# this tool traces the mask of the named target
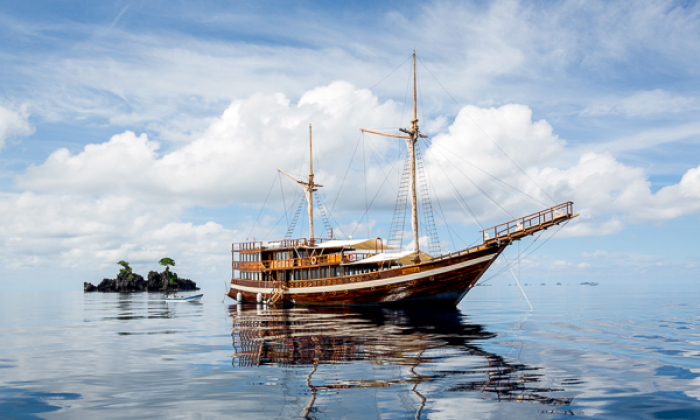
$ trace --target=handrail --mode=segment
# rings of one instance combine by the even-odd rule
[[[277,241],[272,241],[264,245],[262,241],[254,241],[238,242],[232,243],[232,252],[253,251],[270,250],[286,248],[294,248],[302,246],[311,246],[331,240],[330,239],[320,238],[314,238],[310,241],[305,238],[301,238],[297,239],[285,239]]]
[[[483,239],[483,243],[496,239],[507,237],[522,232],[536,231],[556,223],[560,219],[568,219],[574,217],[573,210],[573,202],[566,202],[532,214],[501,224],[482,230]]]
[[[277,260],[251,261],[233,261],[231,266],[235,269],[254,270],[284,268],[302,267],[317,266],[326,264],[343,263],[351,263],[360,261],[371,256],[371,253],[357,252],[340,252],[336,253],[300,258]],[[352,257],[348,256],[352,253]]]

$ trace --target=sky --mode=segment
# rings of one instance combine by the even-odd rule
[[[2,287],[12,290],[80,290],[81,283],[116,277],[122,259],[143,275],[160,268],[156,262],[165,256],[175,259],[177,273],[206,287],[224,287],[231,274],[231,243],[248,239],[271,241],[284,238],[303,197],[301,187],[277,172],[283,170],[300,178],[308,177],[308,126],[313,125],[315,176],[327,224],[317,211],[315,235],[327,238],[329,225],[337,237],[387,237],[405,155],[403,141],[360,133],[361,128],[396,133],[412,120],[411,53],[417,51],[418,125],[428,138],[420,143],[427,189],[442,250],[455,251],[480,241],[479,230],[571,200],[580,216],[567,224],[512,245],[486,278],[490,281],[512,282],[505,265],[515,261],[523,282],[622,282],[652,284],[672,281],[692,283],[700,271],[695,241],[700,225],[700,6],[696,1],[622,1],[482,1],[294,2],[262,1],[246,3],[215,2],[44,1],[0,3],[0,259],[3,265]],[[309,236],[303,212],[291,235]]]

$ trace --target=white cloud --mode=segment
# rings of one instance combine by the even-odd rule
[[[30,266],[52,261],[71,266],[90,260],[105,266],[124,258],[142,265],[166,255],[195,262],[197,269],[228,266],[230,241],[243,240],[248,231],[237,233],[211,221],[195,224],[179,220],[189,206],[259,205],[265,200],[269,183],[280,167],[305,177],[308,155],[307,122],[318,121],[314,128],[318,180],[327,192],[338,190],[362,127],[383,127],[399,118],[398,106],[390,101],[380,102],[374,94],[345,82],[336,82],[305,92],[296,103],[281,94],[258,94],[236,101],[192,142],[162,152],[159,143],[127,130],[103,143],[86,145],[82,151],[73,155],[66,148],[55,151],[41,164],[32,166],[17,178],[17,186],[30,192],[2,195],[0,233],[8,245],[2,257],[8,266]],[[679,183],[652,193],[645,169],[622,164],[610,153],[585,152],[575,163],[568,163],[566,142],[558,137],[547,120],[533,121],[530,107],[514,104],[494,108],[464,107],[442,133],[435,136],[424,157],[443,209],[465,221],[464,209],[455,201],[452,186],[469,201],[482,221],[504,220],[479,194],[486,192],[517,218],[547,205],[529,202],[470,165],[475,165],[540,201],[549,200],[537,185],[558,199],[574,201],[582,216],[567,226],[561,236],[605,235],[621,231],[626,223],[647,220],[662,220],[700,212],[700,167],[689,170]],[[357,227],[360,236],[375,230],[375,218],[359,221],[364,205],[363,175],[350,171],[346,192],[335,213],[347,235]],[[381,160],[367,160],[370,196],[380,186],[391,164]],[[259,237],[284,230],[275,217],[266,215],[251,236]],[[373,147],[381,154],[395,151],[395,140],[374,140]],[[392,189],[386,189],[379,199],[393,206]],[[338,216],[352,208],[362,210],[352,218]],[[518,163],[528,176],[523,175],[501,150]],[[481,185],[482,191],[475,190],[465,173]]]
[[[589,105],[582,113],[593,115],[616,115],[621,114],[630,117],[643,117],[658,114],[667,114],[694,111],[700,110],[700,101],[694,97],[686,97],[672,94],[661,89],[657,89],[650,91],[642,91],[636,92],[630,96],[623,98],[609,98],[596,104]]]
[[[19,112],[0,105],[0,150],[2,150],[5,145],[6,139],[13,136],[27,136],[33,133],[34,129],[32,128],[27,120],[26,109]]]
[[[0,237],[4,243],[0,255],[0,260],[6,269],[20,269],[36,267],[67,267],[73,269],[105,268],[105,275],[114,275],[111,270],[116,262],[123,259],[131,262],[133,267],[142,274],[158,269],[156,262],[165,256],[173,257],[186,273],[193,274],[209,270],[213,266],[220,268],[228,266],[230,242],[235,233],[213,222],[196,225],[177,221],[182,209],[166,205],[159,206],[143,203],[125,196],[106,196],[94,199],[88,196],[42,195],[27,192],[20,194],[0,194]]]
[[[48,31],[44,25],[5,20],[11,34],[21,39],[29,37],[53,46],[58,53],[48,55],[28,49],[19,61],[10,56],[2,62],[21,82],[17,86],[33,86],[30,101],[37,114],[54,120],[95,119],[105,123],[155,130],[163,139],[188,141],[202,130],[207,116],[234,98],[261,92],[270,93],[282,90],[295,99],[311,87],[338,79],[349,80],[359,86],[371,86],[395,68],[415,46],[423,62],[433,70],[461,103],[504,103],[514,101],[556,102],[588,101],[610,91],[608,86],[597,86],[588,73],[578,78],[580,70],[617,77],[629,69],[653,73],[658,68],[638,64],[636,57],[646,54],[663,59],[662,67],[673,66],[692,72],[699,55],[695,6],[682,7],[651,1],[603,6],[572,1],[543,5],[519,1],[499,1],[488,3],[436,1],[413,6],[374,13],[369,11],[357,20],[336,20],[336,16],[304,10],[304,19],[289,17],[300,11],[285,10],[283,14],[234,10],[178,7],[186,17],[175,27],[133,30],[128,19],[143,19],[155,12],[146,7],[122,15],[116,24],[107,28],[100,24],[55,23]],[[208,28],[236,28],[246,34],[245,40],[204,38],[188,32],[193,22],[205,22]],[[403,98],[406,84],[387,80],[377,88],[381,96]],[[423,71],[421,88],[425,98],[443,90]],[[442,95],[440,101],[426,100],[428,118],[452,103]],[[621,112],[650,112],[632,101]],[[682,105],[672,97],[662,99],[673,106]],[[512,83],[514,79],[527,79],[525,84]],[[268,42],[272,39],[285,39],[284,43]]]
[[[34,191],[49,191],[73,194],[97,194],[108,191],[112,194],[125,194],[159,202],[165,200],[186,204],[217,206],[238,203],[259,203],[268,191],[264,189],[280,168],[293,173],[299,172],[300,159],[308,158],[308,122],[321,121],[314,127],[316,168],[320,179],[342,176],[337,169],[348,166],[348,144],[357,140],[360,121],[373,127],[387,120],[396,120],[396,108],[392,102],[378,103],[377,98],[365,90],[359,90],[344,82],[336,82],[328,86],[317,88],[303,95],[297,104],[293,104],[282,94],[265,95],[256,94],[244,100],[234,101],[218,119],[193,142],[159,155],[159,143],[148,139],[145,134],[137,135],[129,131],[113,136],[107,143],[86,145],[82,152],[73,155],[66,149],[58,149],[42,165],[32,166],[18,178],[18,187]],[[337,109],[337,104],[354,102],[355,108]]]
[[[586,252],[582,252],[582,256],[586,258],[599,258],[606,257],[609,255],[607,251],[601,250],[597,250],[592,253]]]

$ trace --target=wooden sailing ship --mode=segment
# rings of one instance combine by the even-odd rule
[[[389,134],[368,130],[361,131],[405,140],[408,152],[413,250],[400,252],[389,248],[381,238],[341,240],[314,238],[313,215],[313,194],[320,185],[314,182],[312,135],[309,127],[310,173],[308,181],[301,181],[281,170],[279,171],[304,186],[307,200],[310,234],[308,239],[287,239],[265,243],[258,241],[232,243],[232,276],[229,296],[239,301],[312,305],[379,305],[396,304],[403,305],[422,304],[456,306],[473,287],[506,247],[516,240],[559,224],[577,216],[573,211],[573,203],[567,202],[481,231],[483,240],[481,244],[443,255],[430,255],[420,250],[416,185],[416,144],[419,138],[427,138],[419,130],[417,113],[414,51],[413,56],[413,84],[414,114],[410,129],[398,129],[402,134]]]

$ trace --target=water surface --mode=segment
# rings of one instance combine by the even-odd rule
[[[159,294],[10,293],[0,297],[0,417],[25,419],[100,418],[315,418],[453,419],[558,418],[700,419],[700,302],[686,289],[644,290],[602,285],[596,287],[573,284],[524,287],[535,308],[532,312],[515,287],[497,284],[474,289],[457,309],[429,310],[310,308],[273,309],[255,305],[237,305],[217,290],[205,290],[203,303],[165,303]]]

